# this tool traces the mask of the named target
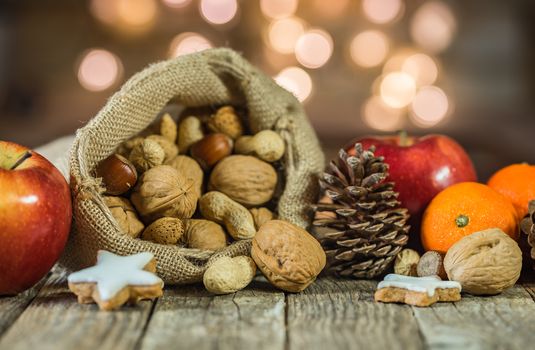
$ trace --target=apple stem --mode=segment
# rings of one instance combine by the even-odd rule
[[[14,170],[19,166],[27,159],[31,157],[32,155],[31,151],[26,151],[13,165],[8,169],[10,170]]]
[[[398,136],[399,134],[399,145],[403,147],[405,147],[409,145],[409,139],[408,134],[406,130],[400,130]]]
[[[457,227],[461,228],[467,226],[469,222],[469,217],[465,215],[461,214],[455,220]]]

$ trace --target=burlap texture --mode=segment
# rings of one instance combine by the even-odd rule
[[[302,107],[292,94],[281,88],[271,79],[252,66],[237,53],[229,49],[219,48],[184,56],[152,65],[135,75],[111,98],[100,112],[84,127],[79,130],[71,150],[70,162],[74,217],[73,229],[61,263],[69,269],[77,269],[93,264],[98,249],[104,249],[123,255],[146,251],[154,253],[158,263],[157,273],[169,284],[182,284],[200,281],[207,266],[220,255],[236,256],[250,253],[250,241],[239,241],[216,253],[158,244],[131,238],[121,233],[115,220],[103,202],[98,180],[92,176],[92,172],[98,162],[112,153],[119,144],[147,127],[170,100],[189,107],[230,104],[246,106],[249,113],[249,123],[253,133],[266,129],[275,130],[283,137],[288,147],[283,160],[286,180],[283,193],[278,204],[278,213],[281,218],[303,227],[309,224],[309,205],[317,198],[317,175],[323,170],[324,158],[314,131],[308,122]]]

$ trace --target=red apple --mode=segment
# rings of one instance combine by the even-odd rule
[[[0,295],[18,293],[32,286],[46,275],[58,259],[65,246],[71,225],[72,210],[69,186],[63,176],[50,162],[40,155],[22,146],[10,142],[0,141]]]
[[[387,180],[395,182],[395,188],[399,193],[399,199],[404,207],[406,207],[413,216],[419,216],[434,197],[445,188],[459,182],[477,181],[475,169],[469,157],[463,148],[451,138],[441,135],[428,135],[424,137],[410,137],[403,133],[397,136],[379,137],[365,137],[350,143],[346,148],[350,154],[354,154],[354,144],[359,141],[365,149],[375,144],[376,150],[375,155],[384,156],[385,161],[389,166],[389,176]]]

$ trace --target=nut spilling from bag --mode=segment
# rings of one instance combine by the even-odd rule
[[[95,170],[95,176],[101,178],[107,195],[104,200],[122,233],[132,238],[150,241],[155,243],[215,252],[238,240],[253,239],[252,259],[247,256],[217,258],[205,272],[204,283],[207,289],[216,294],[231,293],[246,287],[253,279],[257,266],[274,286],[287,291],[299,292],[312,283],[325,265],[325,254],[314,237],[304,230],[288,222],[277,220],[277,202],[282,188],[285,142],[276,131],[266,130],[251,134],[242,111],[231,106],[223,106],[209,115],[192,115],[190,108],[177,120],[167,113],[138,134],[119,145],[114,153],[99,163]]]

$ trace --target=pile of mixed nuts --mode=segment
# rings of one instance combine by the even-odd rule
[[[284,221],[276,220],[274,210],[283,180],[279,172],[285,151],[285,142],[277,132],[265,130],[249,136],[245,116],[231,106],[224,106],[211,113],[199,113],[186,109],[178,123],[167,113],[136,136],[120,144],[115,153],[99,163],[95,171],[95,176],[101,178],[105,189],[104,200],[124,234],[160,244],[177,245],[188,248],[214,251],[225,248],[232,241],[253,238],[252,256],[220,259],[210,266],[204,277],[205,287],[215,293],[229,293],[243,288],[250,283],[258,266],[271,283],[284,290],[299,291],[307,287],[325,266],[325,254],[317,241],[303,229]]]

